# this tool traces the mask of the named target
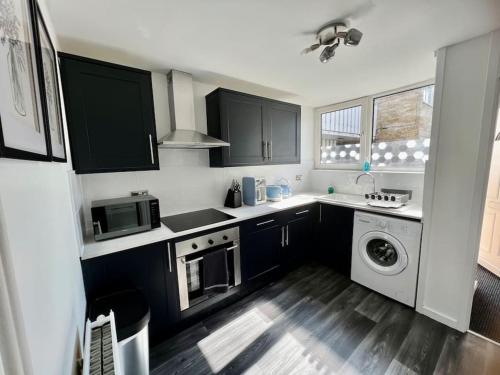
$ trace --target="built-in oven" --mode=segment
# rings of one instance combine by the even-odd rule
[[[233,227],[175,243],[180,305],[180,310],[183,311],[222,294],[228,293],[231,288],[241,284],[239,233],[239,227]]]

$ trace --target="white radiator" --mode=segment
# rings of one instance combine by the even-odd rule
[[[83,375],[123,375],[119,357],[119,350],[116,331],[114,315],[111,310],[108,316],[101,315],[93,322],[87,319],[85,338],[85,344],[83,362]]]

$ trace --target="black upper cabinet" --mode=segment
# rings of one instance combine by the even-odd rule
[[[230,143],[230,147],[223,147],[210,149],[210,167],[221,167],[255,165],[300,163],[300,119],[301,111],[300,106],[219,88],[206,96],[207,122],[208,134],[221,139]]]
[[[87,173],[150,170],[159,169],[156,141],[156,133],[151,78],[150,72],[66,54],[60,53],[61,73],[73,166],[77,173]]]
[[[269,143],[270,162],[274,164],[296,163],[300,163],[300,107],[292,104],[269,101],[266,105],[266,109],[265,118],[268,125],[267,128]]]

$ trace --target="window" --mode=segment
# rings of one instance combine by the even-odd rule
[[[317,168],[347,169],[360,169],[365,160],[369,160],[374,170],[423,170],[428,159],[434,92],[434,84],[429,84],[400,91],[396,91],[317,109],[317,120],[320,134],[319,147],[317,151],[316,164]]]
[[[365,153],[365,147],[362,141],[363,126],[365,122],[366,102],[357,100],[323,108],[319,113],[320,133],[319,165],[326,167],[333,166],[337,168],[354,168],[361,163],[362,158]]]
[[[409,90],[373,99],[373,122],[371,162],[374,169],[382,169],[387,166],[393,169],[423,169],[428,158],[432,113],[432,108],[434,89],[433,85]]]

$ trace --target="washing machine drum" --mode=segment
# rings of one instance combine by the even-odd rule
[[[401,242],[391,235],[383,232],[374,231],[364,234],[359,240],[358,249],[360,257],[369,268],[378,273],[385,275],[395,275],[400,273],[408,266],[408,256]]]

